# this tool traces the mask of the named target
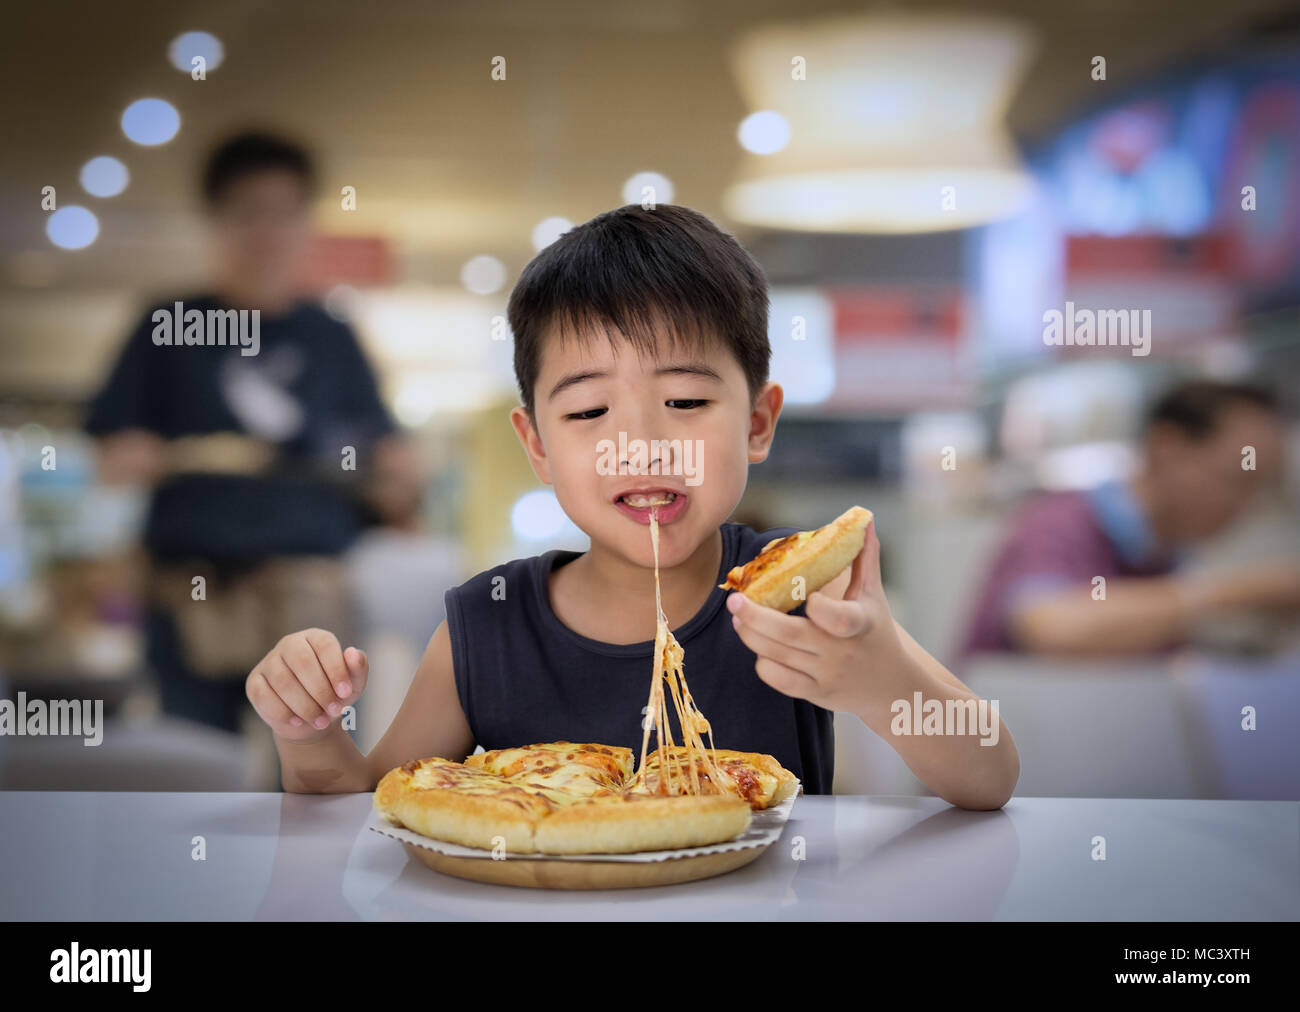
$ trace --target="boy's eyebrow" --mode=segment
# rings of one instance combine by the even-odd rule
[[[656,375],[677,374],[689,374],[698,375],[721,382],[722,378],[716,371],[704,363],[694,362],[681,362],[662,366],[656,370]],[[602,370],[583,370],[566,375],[553,387],[548,396],[548,401],[553,400],[558,393],[570,386],[591,379],[608,377],[610,372]]]
[[[598,380],[611,374],[597,369],[585,369],[581,372],[571,372],[551,388],[551,392],[545,396],[548,401],[554,401],[556,394],[574,384],[588,380]]]
[[[666,365],[656,370],[656,375],[673,374],[691,374],[703,376],[721,382],[723,378],[713,369],[702,362],[684,362]]]

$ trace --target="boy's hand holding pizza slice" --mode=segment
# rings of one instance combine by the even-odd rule
[[[744,643],[758,655],[755,667],[758,676],[778,691],[830,709],[859,713],[896,696],[902,687],[881,684],[872,673],[905,671],[906,657],[881,585],[878,542],[871,511],[855,505],[828,525],[771,542],[749,564],[732,569],[722,588],[741,591],[728,597],[734,627]],[[806,617],[786,614],[804,602]]]

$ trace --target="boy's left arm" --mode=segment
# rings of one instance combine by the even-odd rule
[[[958,807],[983,810],[1000,808],[1011,796],[1019,775],[1019,757],[1014,742],[993,704],[987,704],[922,648],[892,617],[881,585],[878,541],[873,520],[868,524],[864,545],[850,568],[821,590],[807,596],[804,617],[786,614],[732,592],[727,603],[740,639],[757,654],[756,672],[765,682],[786,695],[803,698],[825,708],[853,713],[894,747],[912,771],[931,791]],[[922,716],[913,716],[917,692],[923,702],[939,701],[939,727],[947,732],[943,717],[953,709],[945,701],[973,701],[979,717],[963,733],[897,734],[894,727],[919,728]]]

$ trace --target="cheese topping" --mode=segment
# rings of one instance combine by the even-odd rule
[[[592,784],[583,784],[577,776],[560,777],[547,775],[555,771],[553,766],[541,774],[522,773],[509,779],[489,770],[470,767],[444,759],[432,758],[406,764],[403,768],[410,774],[410,787],[415,790],[453,790],[462,795],[489,797],[513,802],[526,808],[549,811],[615,792],[594,790]]]
[[[581,796],[595,796],[617,792],[631,773],[632,756],[629,750],[617,750],[604,746],[582,745],[569,742],[557,742],[522,748],[496,750],[467,758],[464,765],[504,777],[531,788],[547,788]]]

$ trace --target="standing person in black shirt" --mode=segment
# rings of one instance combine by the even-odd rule
[[[215,269],[211,291],[152,304],[129,336],[105,385],[90,405],[84,428],[99,439],[103,480],[144,481],[155,485],[143,538],[150,562],[146,647],[149,664],[157,675],[164,712],[234,731],[247,704],[242,675],[277,637],[269,634],[290,614],[311,624],[338,621],[348,628],[351,613],[338,556],[361,530],[363,517],[415,511],[419,496],[418,466],[378,397],[375,378],[352,330],[296,294],[310,233],[309,209],[314,190],[314,169],[305,150],[280,138],[250,132],[226,141],[208,159],[202,190],[212,230]]]

